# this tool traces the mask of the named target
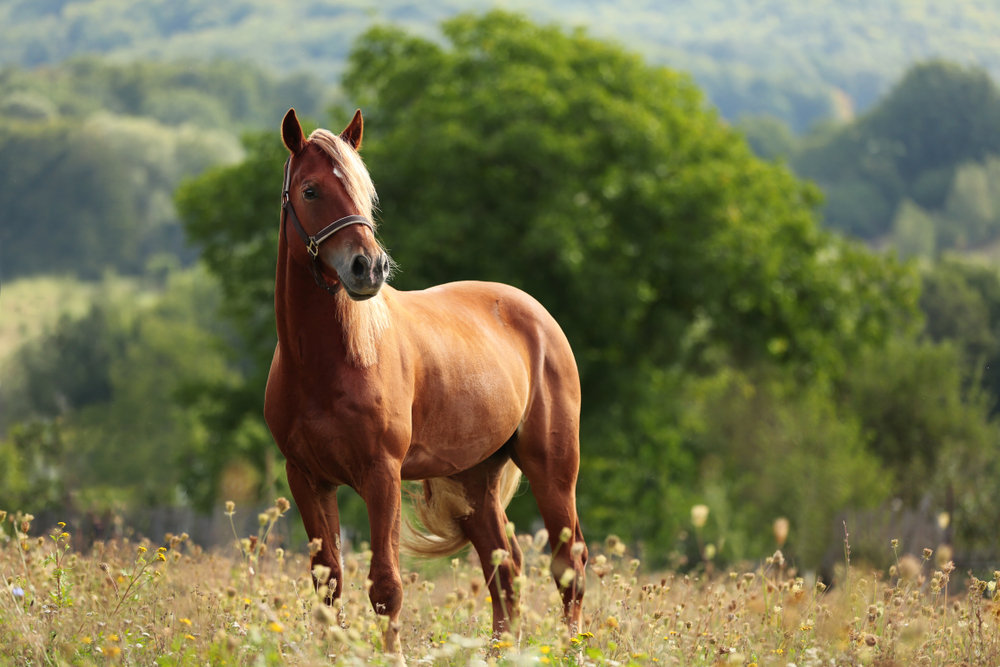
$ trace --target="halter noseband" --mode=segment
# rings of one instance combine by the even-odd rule
[[[291,155],[284,164],[284,178],[281,198],[282,214],[282,233],[284,233],[284,222],[286,218],[290,219],[295,230],[305,244],[307,251],[311,258],[310,270],[318,285],[331,294],[336,294],[340,287],[336,285],[332,286],[327,283],[318,265],[320,244],[341,229],[354,224],[361,224],[366,226],[374,232],[374,227],[371,221],[360,215],[349,215],[336,220],[312,236],[308,235],[299,221],[293,207],[290,202],[290,171]]]

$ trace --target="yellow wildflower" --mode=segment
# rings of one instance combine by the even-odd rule
[[[272,632],[281,633],[285,630],[282,625],[276,622],[272,621],[267,626]]]
[[[192,622],[190,619],[186,618],[182,618],[178,620],[184,624],[188,626],[192,626]]]

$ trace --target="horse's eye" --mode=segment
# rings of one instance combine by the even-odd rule
[[[316,190],[310,187],[304,190],[303,195],[306,200],[312,200],[316,199],[317,195]]]

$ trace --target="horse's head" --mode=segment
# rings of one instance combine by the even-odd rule
[[[306,138],[294,111],[290,109],[282,122],[282,138],[291,155],[286,182],[288,198],[286,214],[302,228],[298,230],[304,241],[298,252],[308,259],[311,251],[324,266],[323,274],[336,273],[336,281],[352,300],[365,300],[376,295],[389,276],[393,261],[375,238],[372,212],[376,199],[375,191],[367,171],[357,152],[361,144],[363,129],[362,115],[359,109],[345,130],[338,136],[326,130],[317,130]]]

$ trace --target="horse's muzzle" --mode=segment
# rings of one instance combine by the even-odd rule
[[[345,270],[338,269],[338,275],[347,295],[352,299],[358,301],[369,299],[377,295],[389,276],[392,264],[388,254],[382,253],[374,259],[363,253],[358,253],[350,261]]]

